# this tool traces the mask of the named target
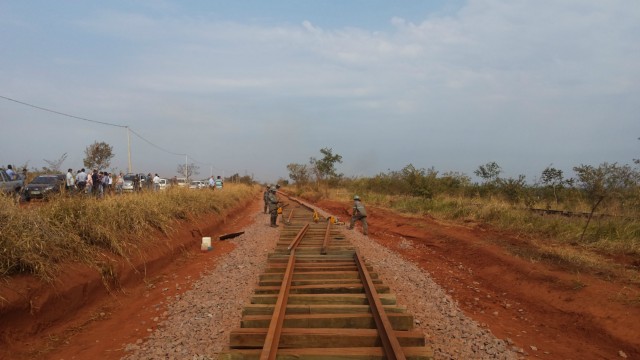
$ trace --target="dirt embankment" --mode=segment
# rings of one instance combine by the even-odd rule
[[[53,351],[57,359],[66,358],[54,351],[72,341],[92,350],[82,358],[104,358],[104,354],[112,351],[115,359],[120,357],[120,348],[134,337],[140,337],[140,333],[146,334],[147,328],[141,328],[139,323],[129,321],[155,304],[162,303],[167,297],[187,291],[189,281],[183,279],[197,273],[217,258],[233,250],[233,244],[222,241],[215,242],[213,252],[200,252],[201,237],[193,230],[198,229],[206,236],[216,237],[243,228],[250,220],[244,215],[248,208],[259,201],[250,199],[225,215],[210,215],[193,222],[180,224],[171,236],[153,234],[159,240],[154,246],[144,249],[140,255],[129,262],[110,256],[104,256],[112,274],[104,277],[96,270],[80,265],[71,264],[63,266],[59,278],[52,284],[47,284],[31,276],[18,276],[0,282],[0,296],[6,300],[0,303],[0,359],[22,359],[45,358]],[[179,283],[173,282],[175,275],[186,274]],[[67,355],[76,354],[77,348],[67,350]],[[164,307],[157,307],[158,312]]]

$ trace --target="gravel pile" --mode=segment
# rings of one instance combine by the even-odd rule
[[[242,309],[250,297],[259,277],[266,267],[267,254],[274,250],[279,231],[268,226],[268,216],[257,212],[254,224],[244,230],[244,234],[231,240],[237,245],[236,249],[219,262],[215,268],[206,273],[185,293],[167,298],[168,309],[158,321],[158,327],[146,338],[124,346],[127,353],[123,360],[151,359],[187,359],[200,360],[215,359],[228,343],[230,331],[240,325]],[[374,268],[397,296],[399,304],[407,307],[414,316],[417,328],[422,329],[434,350],[436,359],[518,359],[517,353],[509,350],[509,346],[463,314],[455,303],[425,272],[358,232],[345,230],[347,237]]]

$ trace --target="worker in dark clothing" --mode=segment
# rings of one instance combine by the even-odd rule
[[[276,223],[278,214],[278,209],[280,201],[279,200],[276,194],[276,189],[273,185],[270,189],[268,197],[268,204],[270,216],[271,223],[270,226],[273,227],[279,227]]]
[[[267,185],[265,190],[263,194],[264,206],[264,214],[267,214],[268,212],[269,196],[270,186]]]
[[[367,214],[364,205],[362,204],[358,195],[354,195],[354,201],[353,212],[349,228],[350,230],[354,228],[355,222],[359,220],[362,222],[363,234],[366,235],[368,234]]]

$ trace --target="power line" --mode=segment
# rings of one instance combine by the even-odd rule
[[[165,149],[155,144],[143,137],[139,134],[130,128],[128,129],[135,135],[142,140],[146,142],[150,145],[160,150],[173,155],[180,156],[188,156],[187,154],[183,153],[176,153]]]
[[[104,125],[118,127],[122,128],[126,128],[127,126],[109,123],[85,118],[49,109],[20,101],[7,97],[0,95],[0,99],[1,98],[21,104],[27,106],[41,110],[64,116],[73,118],[85,121],[96,123]]]
[[[129,127],[130,126],[116,124],[100,121],[90,119],[69,114],[35,105],[0,95],[0,99],[1,98],[23,105],[34,108],[40,110],[72,118],[90,122],[104,125],[122,128],[126,128],[139,138],[147,143],[152,146],[160,150],[173,155],[181,156],[185,156],[188,154],[180,153],[176,153],[163,148],[153,143],[142,136]]]
[[[218,170],[222,170],[209,163],[201,162],[191,157],[185,153],[177,153],[166,149],[152,142],[141,135],[126,125],[122,125],[99,121],[77,116],[54,110],[35,105],[28,103],[4,96],[0,95],[0,98],[40,110],[52,113],[63,116],[85,121],[113,127],[125,128],[139,138],[148,144],[157,149],[172,155],[181,156],[185,156],[192,159],[196,163],[210,166]]]
[[[210,166],[216,169],[220,170],[220,169],[216,167],[211,163],[202,162],[197,160],[190,156],[189,157],[193,162],[198,164]]]

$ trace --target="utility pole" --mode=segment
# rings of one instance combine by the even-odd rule
[[[188,156],[189,155],[185,154],[185,176],[187,184],[187,186],[189,182],[188,171]]]
[[[132,173],[131,150],[130,133],[130,130],[128,126],[126,126],[128,143],[128,173]]]

